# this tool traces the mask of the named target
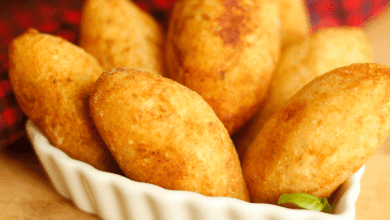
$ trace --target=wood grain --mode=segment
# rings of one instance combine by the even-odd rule
[[[22,139],[10,146],[1,150],[0,151],[0,219],[22,219],[35,220],[58,219],[74,219],[95,220],[100,218],[93,215],[87,214],[81,211],[69,201],[59,195],[52,186],[50,182],[47,178],[35,154],[32,149],[32,147],[26,139]]]
[[[357,202],[355,206],[356,210],[356,220],[383,219],[387,219],[390,215],[390,138],[387,138],[384,144],[369,160],[366,164],[366,168],[363,176],[361,182],[361,191]]]

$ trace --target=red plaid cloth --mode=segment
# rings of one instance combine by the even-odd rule
[[[3,1],[0,7],[0,113],[0,148],[11,143],[24,135],[24,126],[26,118],[18,106],[10,84],[8,78],[8,47],[12,39],[24,32],[28,27],[33,27],[42,32],[48,33],[62,37],[76,44],[78,43],[79,37],[78,29],[81,16],[80,11],[84,0],[39,0],[35,1],[21,0],[14,0],[12,1]],[[320,27],[328,27],[344,25],[357,26],[361,26],[368,18],[376,15],[383,10],[386,5],[390,0],[307,0],[307,6],[310,14],[312,29],[316,30]],[[134,0],[134,2],[161,22],[162,26],[166,27],[170,10],[176,0]]]
[[[385,7],[390,0],[307,0],[307,5],[309,10],[311,22],[314,31],[320,27],[331,27],[343,25],[354,26],[362,26],[367,19],[374,16],[378,15]]]

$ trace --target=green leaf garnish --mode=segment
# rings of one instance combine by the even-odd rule
[[[293,193],[291,194],[282,194],[279,198],[278,204],[290,202],[295,204],[302,208],[312,210],[318,211],[322,211],[327,213],[331,213],[333,212],[333,208],[332,207],[328,202],[326,198],[319,198],[316,196],[311,194],[305,193]]]

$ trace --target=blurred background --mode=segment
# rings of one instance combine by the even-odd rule
[[[25,122],[26,118],[18,106],[8,79],[8,47],[12,39],[24,32],[28,27],[33,27],[42,32],[48,33],[62,37],[78,45],[79,35],[78,29],[81,16],[81,9],[83,4],[83,0],[23,0],[3,1],[0,1],[0,115],[0,148],[8,146],[18,140],[20,142],[27,142],[25,135]],[[364,27],[369,21],[378,17],[386,11],[389,0],[306,0],[307,7],[310,17],[313,32],[322,27],[351,26],[357,26]],[[135,0],[134,2],[157,19],[163,27],[166,27],[167,22],[171,8],[176,0]],[[375,31],[375,27],[370,29]],[[380,38],[385,38],[386,34]],[[381,44],[379,48],[383,48]]]

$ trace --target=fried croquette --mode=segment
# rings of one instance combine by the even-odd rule
[[[364,165],[368,159],[384,141],[390,132],[390,101],[388,94],[390,93],[390,68],[382,65],[366,63],[368,64],[356,64],[339,68],[318,77],[304,87],[284,104],[266,123],[246,152],[243,163],[243,170],[252,201],[258,203],[267,203],[276,204],[280,195],[287,193],[307,193],[322,197],[328,198],[338,186]]]
[[[167,61],[169,73],[169,77],[200,94],[213,109],[228,130],[229,134],[233,134],[242,127],[258,109],[266,94],[270,79],[279,57],[281,44],[279,8],[276,1],[261,0],[235,1],[216,1],[184,0],[177,2],[174,6],[169,25],[167,41]]]
[[[90,100],[91,115],[99,132],[121,168],[127,177],[133,180],[157,185],[166,189],[192,191],[208,196],[216,196],[231,197],[249,201],[249,197],[237,153],[226,129],[208,104],[196,93],[174,81],[149,72],[132,69],[116,68],[104,72],[102,76],[98,79]]]
[[[108,69],[118,67],[124,67],[147,70],[162,75],[166,75],[165,54],[165,35],[162,29],[154,18],[146,12],[139,8],[136,4],[129,0],[87,0],[83,7],[80,28],[80,46],[97,59],[104,69]]]
[[[114,172],[120,172],[117,164],[97,132],[89,112],[88,100],[97,79],[104,70],[94,58],[82,49],[61,38],[41,33],[34,29],[30,29],[12,41],[9,50],[9,58],[10,62],[9,73],[10,80],[18,102],[22,110],[43,133],[54,146],[60,149],[72,158],[85,162],[100,170]]]
[[[334,69],[354,63],[361,63],[372,62],[372,49],[367,36],[361,29],[353,27],[345,27],[341,28],[322,29],[314,35],[299,43],[294,44],[283,51],[279,62],[271,80],[269,89],[265,100],[260,109],[246,125],[233,138],[236,147],[241,160],[242,160],[246,150],[264,124],[285,102],[305,85],[318,76]]]

